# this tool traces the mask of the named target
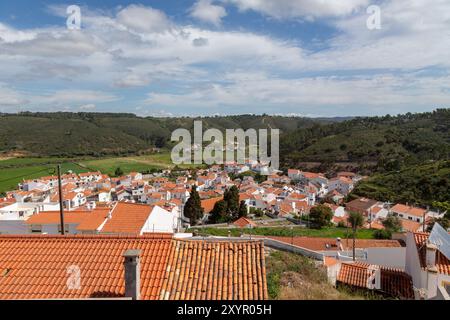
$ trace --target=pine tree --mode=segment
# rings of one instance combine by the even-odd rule
[[[185,217],[189,218],[190,222],[191,225],[195,225],[198,221],[200,219],[203,217],[203,209],[201,206],[201,202],[200,197],[196,189],[196,186],[192,186],[189,199],[187,201],[184,207],[184,212],[183,212]]]
[[[244,200],[243,200],[240,202],[238,215],[239,219],[241,217],[246,217],[248,213],[247,205],[246,205]]]
[[[209,221],[211,223],[219,223],[228,222],[232,219],[231,218],[228,214],[227,209],[227,203],[223,200],[219,200],[221,201],[216,202],[213,209],[210,214]]]
[[[231,218],[236,217],[238,216],[239,208],[239,191],[237,187],[233,186],[224,192],[224,200],[227,204],[227,211]]]

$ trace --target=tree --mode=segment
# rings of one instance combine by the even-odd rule
[[[450,227],[450,220],[444,217],[442,218],[433,219],[430,224],[429,224],[427,228],[427,232],[431,232],[433,228],[435,223],[438,223],[444,230],[448,230]]]
[[[355,252],[356,240],[356,236],[357,228],[362,226],[364,221],[364,217],[360,213],[356,212],[351,212],[349,213],[348,222],[352,228],[353,232],[353,261],[355,261]]]
[[[394,216],[391,214],[389,214],[385,220],[382,223],[386,230],[390,231],[392,233],[396,232],[400,232],[402,230],[402,226],[400,218],[398,216]]]
[[[239,191],[237,187],[233,185],[233,186],[225,191],[224,196],[224,201],[226,202],[227,206],[227,210],[228,214],[232,217],[236,217],[238,216],[239,208]]]
[[[244,200],[243,199],[240,203],[239,207],[238,216],[239,217],[246,217],[248,213],[247,205],[246,205]]]
[[[124,174],[123,170],[119,167],[118,167],[115,169],[115,173],[114,173],[116,177],[122,176]]]
[[[189,218],[190,222],[191,225],[195,225],[198,221],[200,219],[203,217],[204,211],[202,207],[201,206],[201,202],[200,197],[196,189],[196,186],[192,186],[189,199],[187,201],[184,207],[184,211],[183,213],[185,217]]]
[[[381,230],[376,230],[374,233],[374,237],[377,239],[390,239],[392,238],[392,234],[390,230],[386,229],[379,229]]]
[[[333,216],[332,209],[325,205],[320,204],[312,208],[311,208],[309,216],[314,225],[319,229],[320,229],[325,226],[328,226]]]
[[[223,200],[221,200],[216,202],[213,209],[210,214],[209,218],[209,222],[215,224],[213,223],[218,223],[227,222],[231,221],[231,218],[227,211],[227,203]]]

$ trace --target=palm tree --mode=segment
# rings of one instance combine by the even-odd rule
[[[357,212],[350,212],[349,215],[348,219],[348,223],[351,225],[353,232],[353,261],[355,261],[355,257],[356,235],[357,228],[362,226],[364,221],[363,215]]]

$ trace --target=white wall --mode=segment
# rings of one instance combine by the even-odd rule
[[[426,283],[426,272],[421,269],[419,257],[413,233],[408,232],[406,238],[406,250],[405,267],[405,271],[412,277],[414,288],[424,288]]]
[[[379,265],[388,267],[405,269],[406,249],[407,248],[401,247],[397,248],[366,248],[367,254],[367,263]]]
[[[168,232],[173,233],[176,228],[177,224],[177,218],[176,214],[168,211],[158,206],[155,206],[141,231],[141,234],[145,233],[158,232]]]

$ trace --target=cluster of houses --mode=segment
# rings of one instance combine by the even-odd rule
[[[26,287],[10,286],[8,276],[14,281],[14,271],[8,267],[8,261],[23,261],[23,271],[30,279],[21,282],[46,281],[62,268],[59,256],[68,249],[56,243],[58,235],[65,231],[67,244],[84,253],[70,259],[87,263],[83,255],[89,255],[88,248],[95,250],[97,256],[91,256],[91,262],[113,259],[109,252],[112,247],[118,255],[123,250],[124,262],[131,261],[134,269],[139,262],[145,270],[153,270],[153,264],[163,266],[151,257],[168,255],[168,259],[179,257],[179,261],[166,260],[168,264],[161,273],[148,274],[142,284],[156,282],[160,284],[158,288],[136,287],[136,281],[131,281],[129,289],[120,274],[102,277],[108,283],[117,284],[108,289],[99,282],[107,296],[123,297],[126,292],[133,292],[131,299],[169,299],[194,298],[268,299],[263,258],[265,248],[278,249],[308,256],[321,262],[332,284],[376,290],[386,295],[408,299],[448,299],[450,282],[449,233],[436,224],[431,235],[424,232],[426,224],[444,214],[403,204],[392,204],[364,198],[360,198],[345,203],[344,199],[363,177],[350,172],[339,172],[334,178],[327,178],[324,174],[288,169],[286,176],[280,172],[268,175],[266,181],[258,182],[254,173],[261,173],[261,168],[253,164],[243,165],[228,163],[223,166],[216,165],[203,169],[172,172],[168,170],[152,174],[130,173],[121,177],[110,177],[100,172],[68,173],[61,177],[62,200],[65,224],[61,225],[58,178],[54,176],[42,177],[21,182],[16,190],[10,191],[0,201],[0,270],[7,276],[0,278],[0,288],[8,288],[0,298],[79,298],[96,297],[96,285],[79,292],[64,288],[65,280],[56,291],[36,293]],[[322,201],[334,212],[332,222],[337,225],[346,223],[349,212],[356,211],[365,216],[365,228],[381,229],[383,220],[391,214],[400,218],[404,232],[392,240],[358,240],[354,247],[356,255],[353,260],[353,242],[346,239],[295,237],[262,237],[258,239],[216,239],[212,236],[204,246],[204,240],[183,232],[190,222],[183,215],[183,208],[194,184],[200,196],[205,215],[201,223],[205,223],[216,202],[222,199],[226,189],[237,185],[240,198],[247,206],[249,216],[240,218],[229,226],[243,229],[257,227],[255,212],[264,212],[270,217],[294,220],[308,215],[311,209]],[[241,261],[249,261],[250,265],[238,266],[250,274],[257,271],[259,275],[252,283],[252,290],[245,291],[248,276],[243,275],[242,283],[233,282],[239,295],[217,290],[210,294],[201,286],[193,290],[174,292],[168,287],[177,281],[165,282],[168,278],[178,279],[179,273],[200,266],[188,264],[199,254],[213,260],[223,255]],[[55,243],[54,252],[47,253],[49,278],[35,278],[27,263],[39,260],[44,245],[40,237]],[[209,282],[220,276],[215,268],[202,269]],[[22,247],[33,248],[26,257],[15,259],[15,254]],[[116,256],[111,263],[122,269],[121,260]],[[19,249],[12,253],[10,243],[14,242]],[[171,274],[171,267],[177,265],[178,275]],[[227,267],[230,260],[216,261]],[[182,258],[179,252],[184,250],[189,259]],[[166,271],[166,278],[155,279]],[[243,256],[248,252],[256,256]],[[218,254],[210,257],[211,251]],[[233,263],[228,268],[237,268]]]
[[[140,203],[144,211],[148,211],[148,217],[142,222],[141,233],[147,232],[150,227],[157,232],[166,231],[178,231],[189,222],[183,215],[183,208],[190,195],[191,188],[195,185],[201,199],[205,215],[202,222],[206,222],[209,214],[217,201],[221,200],[226,189],[234,185],[238,187],[240,200],[245,202],[250,218],[254,212],[263,212],[276,218],[296,218],[307,217],[312,207],[323,201],[330,207],[333,213],[332,222],[336,225],[346,223],[349,211],[358,211],[366,217],[366,228],[379,229],[383,228],[382,222],[390,213],[401,218],[404,230],[414,232],[422,230],[431,219],[440,217],[444,214],[400,204],[393,205],[374,200],[361,198],[345,203],[344,199],[363,177],[351,172],[339,172],[334,178],[328,178],[322,173],[307,172],[296,169],[289,169],[286,175],[275,173],[268,175],[266,180],[260,183],[254,179],[254,175],[244,173],[259,173],[260,168],[254,164],[245,164],[227,163],[223,166],[215,165],[206,169],[171,172],[169,169],[159,173],[144,175],[135,171],[120,177],[110,177],[102,172],[70,173],[62,175],[62,199],[67,218],[69,233],[103,233],[105,222],[95,226],[95,230],[79,230],[77,224],[86,221],[86,217],[103,216],[103,222],[116,217],[120,207],[127,206],[133,208]],[[39,178],[26,180],[19,184],[18,189],[9,192],[0,201],[0,234],[26,233],[58,233],[56,226],[48,227],[44,223],[56,225],[59,208],[58,176],[46,176]],[[230,179],[237,175],[242,178]],[[155,219],[161,215],[165,218]]]

